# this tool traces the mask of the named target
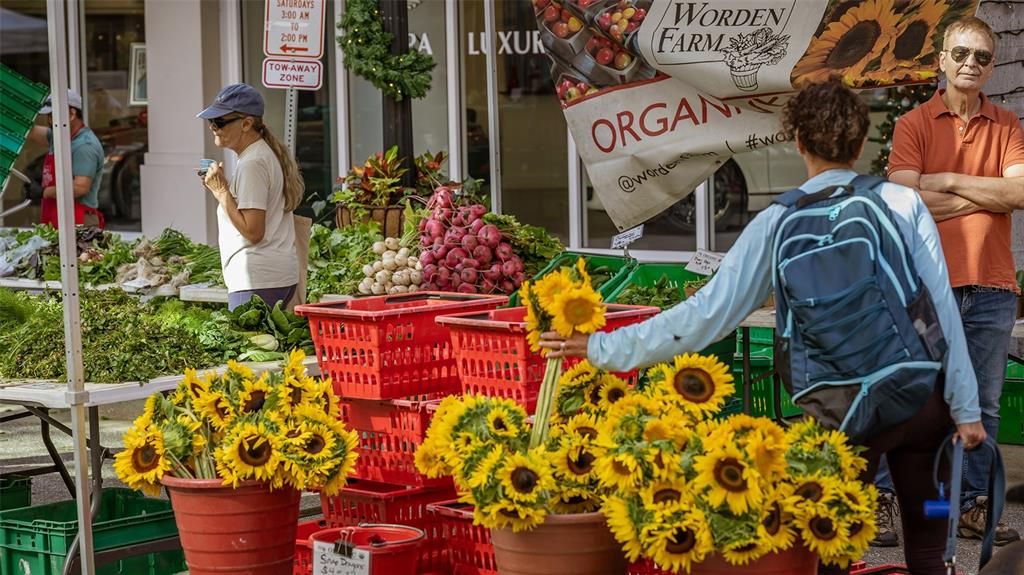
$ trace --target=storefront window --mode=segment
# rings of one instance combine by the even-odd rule
[[[295,156],[306,185],[306,196],[303,207],[296,212],[309,216],[311,203],[330,196],[334,178],[334,165],[331,132],[332,128],[331,111],[334,102],[332,77],[337,72],[333,60],[332,27],[329,20],[325,25],[324,55],[320,59],[323,69],[323,82],[319,91],[297,90],[297,112],[295,138]],[[262,85],[262,70],[264,58],[264,23],[266,8],[264,0],[242,2],[243,46],[243,80],[259,90],[265,101],[264,122],[275,136],[284,143],[285,135],[285,115],[287,89],[267,88]],[[331,9],[324,17],[331,18]]]
[[[551,61],[544,55],[531,4],[516,0],[496,0],[495,5],[497,44],[497,83],[499,114],[501,173],[501,207],[503,212],[515,215],[523,222],[544,227],[564,242],[568,242],[568,167],[566,123],[550,75]],[[487,79],[484,2],[466,2],[460,3],[465,36],[462,48],[465,76],[465,86],[467,167],[470,175],[490,180],[488,146],[495,139],[487,133],[488,120]]]

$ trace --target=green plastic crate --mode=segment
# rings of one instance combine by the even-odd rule
[[[32,485],[32,478],[29,476],[23,476],[12,474],[0,477],[0,511],[3,511],[25,507],[31,505]]]
[[[605,302],[615,303],[609,296],[625,279],[628,274],[638,265],[636,259],[616,256],[586,254],[566,251],[556,257],[532,279],[538,280],[549,273],[562,267],[574,266],[579,257],[583,257],[587,264],[588,269],[599,267],[607,267],[611,272],[611,278],[596,289]],[[516,307],[520,305],[518,293],[510,296],[509,307]]]
[[[0,141],[0,179],[0,188],[4,185],[14,161],[20,152],[29,130],[34,123],[38,111],[49,92],[48,86],[33,82],[0,63],[0,128],[4,136]]]
[[[5,575],[60,575],[68,552],[78,528],[76,505],[73,500],[0,512],[0,571]],[[94,548],[98,551],[171,537],[178,534],[170,501],[145,497],[141,494],[127,489],[104,489],[99,513],[93,524]],[[97,575],[171,575],[186,570],[182,551],[178,550],[129,558],[103,566],[96,571]]]
[[[776,418],[774,400],[774,386],[772,378],[768,377],[758,380],[756,379],[771,372],[774,368],[773,358],[762,355],[756,355],[752,354],[750,360],[751,378],[756,380],[753,385],[751,395],[751,416],[762,416],[772,418]],[[786,388],[780,385],[781,397],[781,418],[795,417],[801,414],[802,410],[794,404]],[[738,396],[742,399],[742,392],[746,382],[743,373],[742,354],[735,354],[733,365],[733,373]]]
[[[630,286],[653,287],[663,276],[667,278],[669,287],[676,290],[679,295],[685,299],[684,287],[687,282],[701,280],[704,276],[687,271],[683,264],[658,263],[642,263],[637,265],[609,295],[607,300],[611,302],[618,302],[617,298]]]
[[[1011,360],[1007,364],[1005,379],[1001,397],[1000,414],[1000,424],[997,438],[999,443],[1007,444],[1024,445],[1024,365]]]

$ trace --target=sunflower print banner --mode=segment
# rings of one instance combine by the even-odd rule
[[[532,0],[543,44],[552,62],[552,77],[568,123],[595,189],[613,222],[624,230],[649,219],[679,200],[732,156],[783,142],[778,114],[789,97],[803,86],[837,76],[854,89],[869,89],[936,80],[944,30],[953,20],[976,13],[978,0]]]

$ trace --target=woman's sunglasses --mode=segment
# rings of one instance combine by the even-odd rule
[[[979,66],[986,67],[993,62],[993,54],[986,50],[974,50],[961,46],[957,46],[947,51],[955,63],[963,64],[973,52],[975,60]]]
[[[243,116],[238,116],[229,118],[223,117],[208,119],[209,124],[219,130],[232,123],[243,118]]]

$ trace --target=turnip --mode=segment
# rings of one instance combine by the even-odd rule
[[[419,257],[419,262],[425,266],[435,264],[436,261],[434,252],[430,251],[423,251]]]
[[[375,272],[375,271],[372,264],[366,264],[368,265],[364,265],[362,269],[364,276],[368,277],[372,276]]]
[[[471,215],[471,219],[477,220],[483,217],[488,211],[486,207],[480,204],[475,204],[469,207],[469,211]]]
[[[481,293],[487,294],[495,292],[496,284],[492,281],[485,278],[481,285]]]
[[[374,283],[371,288],[371,293],[374,295],[384,295],[386,290],[384,286],[378,283]]]
[[[410,293],[420,291],[420,286],[410,284],[407,288],[407,292]]]
[[[373,272],[376,273],[384,269],[383,265],[383,261],[377,260],[372,265]]]
[[[411,284],[416,285],[422,285],[423,274],[422,272],[414,270],[410,271],[410,280]]]
[[[432,239],[443,238],[445,231],[444,225],[440,221],[433,219],[428,221],[426,225],[426,232]]]
[[[441,265],[445,260],[447,255],[450,250],[447,246],[434,247],[434,253],[436,264]]]
[[[445,262],[448,267],[453,268],[464,260],[468,256],[467,251],[459,247],[450,249],[446,256]]]
[[[384,243],[388,250],[396,251],[401,247],[398,239],[396,238],[390,237],[385,239]]]
[[[450,188],[446,186],[439,186],[434,192],[428,203],[428,208],[450,208],[452,205],[452,192]]]
[[[468,251],[466,252],[472,253],[479,244],[478,238],[476,236],[469,233],[466,233],[461,240],[461,246]]]
[[[514,255],[514,252],[510,244],[505,242],[501,242],[495,250],[495,257],[500,261],[504,262],[511,259]]]
[[[516,273],[515,268],[514,262],[510,260],[502,263],[502,272],[504,276],[508,277],[512,277]]]
[[[391,277],[391,273],[387,270],[382,270],[377,272],[374,278],[375,282],[379,284],[384,284],[388,282]]]
[[[463,226],[467,225],[465,218],[461,214],[457,213],[452,217],[451,222],[453,226]]]
[[[510,294],[516,291],[517,287],[512,281],[508,280],[504,280],[501,284],[501,290],[503,293]]]
[[[381,241],[373,242],[372,248],[373,252],[378,255],[383,254],[386,250],[385,242]]]
[[[485,225],[485,222],[481,219],[476,219],[470,224],[469,228],[469,232],[475,235],[477,235]]]
[[[430,264],[423,267],[422,276],[426,282],[434,282],[439,274],[438,266],[434,264]]]
[[[400,268],[408,267],[408,258],[403,255],[397,255],[394,259],[394,264]]]
[[[359,283],[358,289],[359,293],[363,295],[368,295],[372,293],[373,281],[369,278],[363,278],[365,279]]]
[[[435,210],[434,216],[436,220],[440,220],[443,222],[447,222],[451,220],[452,216],[452,210],[449,208],[441,208],[443,209]]]
[[[492,253],[491,249],[484,245],[480,244],[474,248],[471,255],[480,262],[481,266],[485,266],[491,263],[492,259]]]
[[[496,283],[502,279],[503,275],[502,264],[493,264],[488,270],[484,272],[484,276],[486,280]]]
[[[475,285],[468,283],[463,283],[457,287],[457,292],[462,293],[466,293],[473,294],[478,293],[477,287]]]
[[[432,282],[428,282],[421,285],[421,289],[424,291],[436,291],[438,290],[438,286]]]
[[[410,252],[409,248],[403,247],[398,250],[396,257],[399,256],[408,257],[410,253]]]
[[[471,284],[476,284],[478,279],[478,274],[476,269],[467,267],[461,271],[461,278],[463,282]]]
[[[501,242],[502,236],[500,230],[494,225],[489,224],[482,227],[480,231],[477,235],[480,242],[493,249],[497,248]]]
[[[449,269],[443,267],[439,267],[437,273],[437,280],[434,281],[439,285],[442,286],[448,285],[450,283],[450,279],[451,273]]]

